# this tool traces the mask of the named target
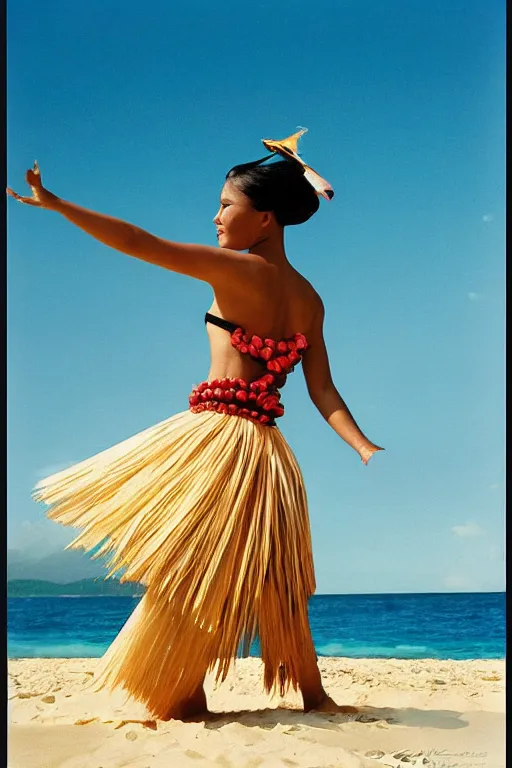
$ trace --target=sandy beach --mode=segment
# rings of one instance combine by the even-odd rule
[[[204,722],[150,721],[142,705],[126,699],[122,691],[96,693],[90,690],[97,659],[29,659],[9,661],[9,716],[8,767],[16,768],[176,768],[216,766],[220,768],[312,768],[426,765],[435,768],[500,768],[505,765],[505,662],[501,660],[446,661],[430,660],[357,660],[345,658],[321,658],[319,662],[326,689],[339,703],[359,706],[358,715],[303,714],[300,697],[292,691],[285,699],[267,697],[262,690],[262,665],[258,658],[238,659],[227,680],[216,688],[211,675],[206,682],[209,706],[214,714]]]

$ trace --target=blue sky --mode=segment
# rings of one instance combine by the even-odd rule
[[[282,430],[300,461],[307,485],[319,593],[354,592],[496,590],[504,589],[504,289],[505,3],[497,0],[482,2],[323,0],[319,3],[153,2],[12,2],[8,4],[8,183],[21,193],[25,169],[37,158],[46,187],[65,199],[122,218],[176,241],[216,244],[213,218],[224,176],[232,165],[264,156],[261,138],[282,138],[304,125],[310,129],[300,142],[304,158],[333,185],[337,195],[306,225],[288,230],[287,245],[290,261],[312,281],[327,305],[326,335],[335,382],[365,433],[387,449],[366,467],[323,421],[308,398],[301,371],[288,382]],[[70,532],[47,521],[29,494],[39,478],[95,453],[187,407],[188,392],[208,371],[208,349],[202,316],[212,297],[208,286],[119,254],[92,240],[54,213],[27,208],[8,200],[8,547],[49,552],[70,540]]]

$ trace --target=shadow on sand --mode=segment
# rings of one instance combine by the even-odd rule
[[[248,727],[258,727],[268,731],[279,725],[298,730],[302,727],[337,730],[340,725],[352,722],[366,723],[385,722],[392,725],[420,728],[426,727],[449,730],[455,730],[467,727],[469,723],[463,718],[463,713],[450,710],[425,710],[414,708],[406,708],[396,709],[392,708],[360,707],[358,714],[350,714],[315,712],[304,713],[302,710],[277,707],[258,710],[246,710],[220,713],[212,712],[205,717],[194,718],[188,722],[205,722],[205,729],[216,730],[229,724],[236,723]]]

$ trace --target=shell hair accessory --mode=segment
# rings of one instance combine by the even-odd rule
[[[303,128],[294,134],[282,140],[263,139],[262,142],[266,149],[273,153],[277,153],[286,159],[299,163],[304,170],[304,175],[306,179],[311,185],[317,194],[328,200],[332,199],[334,195],[334,191],[331,185],[302,160],[298,153],[297,145],[300,137],[307,132],[307,128]]]

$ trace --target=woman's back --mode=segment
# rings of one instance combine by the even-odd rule
[[[213,303],[208,312],[212,315],[223,319],[244,330],[249,336],[256,335],[263,339],[268,338],[277,342],[291,338],[299,332],[307,337],[321,305],[320,298],[310,283],[287,262],[279,265],[261,260],[261,264],[255,263],[253,278],[244,288],[227,282],[222,288],[216,289]],[[207,324],[211,355],[211,366],[208,376],[209,380],[226,377],[238,377],[250,380],[262,372],[262,361],[257,361],[242,353],[232,345],[230,333],[211,322]]]

